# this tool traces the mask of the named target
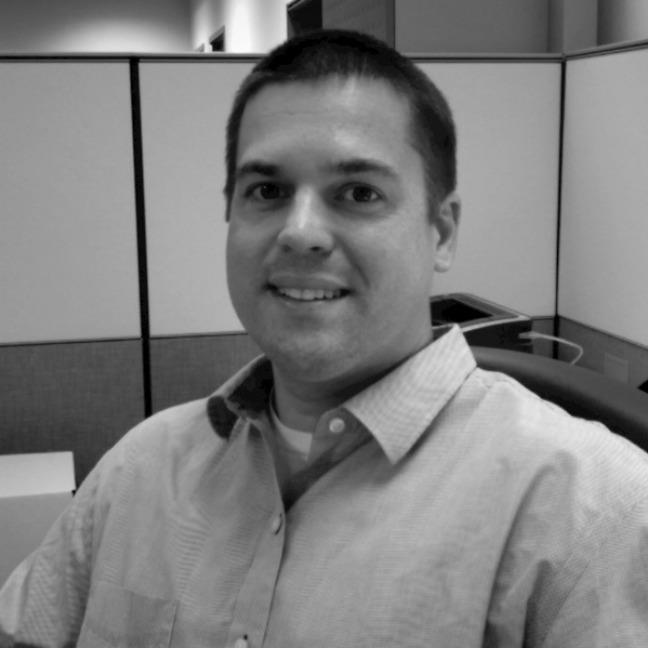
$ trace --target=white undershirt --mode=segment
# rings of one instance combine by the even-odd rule
[[[313,442],[313,433],[294,429],[287,426],[280,420],[276,412],[271,397],[270,402],[270,420],[275,432],[275,439],[276,449],[280,456],[282,461],[286,463],[290,473],[303,468],[308,461]]]

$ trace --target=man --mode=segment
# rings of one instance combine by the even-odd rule
[[[233,303],[247,330],[265,353],[207,399],[162,412],[131,431],[98,464],[39,550],[16,570],[0,594],[0,645],[68,646],[387,647],[602,647],[648,645],[648,457],[597,424],[574,419],[502,375],[480,371],[457,327],[433,342],[427,305],[431,277],[452,264],[460,206],[455,192],[455,134],[449,109],[437,89],[408,60],[371,38],[347,32],[324,32],[297,38],[277,48],[257,66],[238,93],[229,122],[227,159],[228,279]]]

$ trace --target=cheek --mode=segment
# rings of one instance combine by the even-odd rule
[[[230,230],[228,234],[226,249],[226,261],[228,272],[239,272],[242,270],[248,274],[254,271],[255,267],[261,263],[261,249],[262,239],[260,234],[249,230],[249,228],[243,228],[230,225]]]
[[[232,301],[236,306],[240,301],[241,297],[251,290],[254,269],[254,265],[250,257],[250,252],[235,232],[231,232],[228,237],[226,249],[226,265],[227,281],[228,287]]]
[[[226,250],[226,272],[228,285],[231,292],[239,272],[237,266],[238,257],[235,244],[232,239],[231,233],[227,239]]]
[[[426,225],[417,227],[413,223],[411,227],[391,228],[381,233],[374,241],[372,255],[366,255],[369,278],[381,277],[382,281],[396,286],[400,285],[417,284],[431,277],[434,265],[435,233],[434,229]]]

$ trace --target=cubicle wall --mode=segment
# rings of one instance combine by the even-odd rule
[[[635,49],[592,52],[569,57],[566,63],[566,84],[564,121],[559,293],[560,333],[585,347],[584,364],[637,386],[648,377],[648,43]]]
[[[0,452],[74,449],[81,479],[103,451],[144,415],[185,399],[204,396],[257,350],[242,330],[227,297],[224,260],[224,122],[235,88],[254,62],[249,58],[202,57],[127,59],[5,59],[0,62],[0,157],[4,172],[0,177],[2,233],[0,240]],[[438,275],[434,292],[468,291],[550,322],[556,313],[556,269],[561,117],[561,59],[548,57],[519,59],[417,59],[417,63],[440,85],[454,109],[459,135],[458,170],[463,209],[456,266],[446,275]],[[581,139],[591,142],[576,116],[604,98],[577,99],[593,85],[580,73],[599,59],[568,60],[562,214],[560,315],[604,328],[602,293],[589,292],[599,302],[592,311],[582,299],[582,282],[604,276],[612,293],[626,287],[624,274],[646,268],[630,260],[617,227],[614,244],[608,241],[598,268],[595,255],[579,262],[580,249],[597,250],[598,238],[580,234],[598,228],[578,217],[593,207],[579,193],[591,191],[592,177],[580,176],[582,163],[593,164],[604,156],[598,146],[583,152]],[[610,328],[605,329],[644,343],[640,328]],[[644,226],[635,215],[617,215],[626,228]],[[597,119],[588,126],[603,137]],[[617,250],[615,263],[608,262],[611,249]],[[616,306],[631,309],[632,299]],[[632,101],[644,100],[638,89]],[[603,187],[606,175],[595,179]]]
[[[469,292],[500,303],[534,317],[551,317],[555,314],[558,183],[559,176],[561,67],[558,61],[536,61],[459,62],[422,62],[422,67],[443,89],[454,111],[458,132],[458,187],[462,202],[462,213],[456,262],[448,273],[437,276],[435,292]]]
[[[138,264],[134,194],[129,65],[126,61],[74,60],[0,60],[0,341],[0,453],[74,449],[77,473],[83,475],[97,459],[97,449],[111,444],[144,415],[140,330]]]

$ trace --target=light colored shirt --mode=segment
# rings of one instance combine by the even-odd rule
[[[269,363],[262,359],[247,367],[209,398],[158,413],[130,432],[97,464],[39,550],[16,570],[0,593],[0,645],[76,646],[156,646],[264,648],[410,648],[623,648],[648,646],[648,455],[599,425],[572,418],[507,377],[478,369],[461,333],[455,328],[360,394],[321,416],[315,431],[337,429],[340,436],[327,465],[286,510],[281,496],[263,417],[272,383]]]
[[[273,453],[275,471],[285,508],[289,508],[300,495],[325,472],[346,455],[370,438],[369,432],[360,426],[348,427],[341,418],[332,418],[327,426],[318,426],[314,432],[305,432],[289,428],[280,421],[269,397],[268,415],[266,420],[261,416],[256,422],[264,432],[264,436]]]

